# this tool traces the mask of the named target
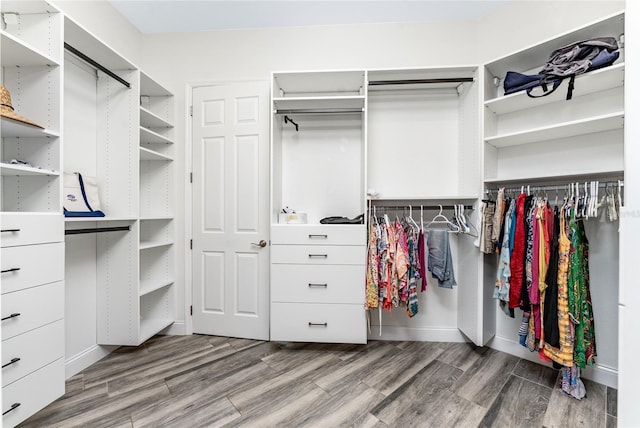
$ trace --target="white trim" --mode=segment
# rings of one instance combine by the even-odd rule
[[[187,334],[186,331],[187,326],[184,320],[179,320],[181,321],[176,321],[171,325],[166,328],[157,334],[164,335],[190,335],[191,333]]]
[[[184,230],[186,239],[193,239],[192,215],[193,195],[192,188],[194,187],[190,181],[190,177],[193,171],[192,152],[192,133],[193,119],[190,113],[193,103],[193,91],[197,85],[187,83],[185,87],[185,123],[184,127],[185,139],[185,155],[184,164],[185,168],[184,181],[185,185]],[[192,278],[193,252],[190,248],[185,251],[184,278],[184,312],[185,316],[184,325],[184,334],[188,335],[193,334],[193,326],[191,312],[191,307],[193,303],[193,282]]]
[[[486,345],[490,348],[516,356],[548,367],[553,366],[549,363],[542,362],[539,358],[537,352],[531,352],[515,341],[501,337],[496,336]],[[585,378],[605,385],[613,388],[617,388],[618,378],[618,369],[611,367],[597,364],[581,371],[581,376]]]
[[[368,336],[368,340],[410,341],[435,342],[467,342],[467,340],[461,332],[456,328],[411,327],[382,326],[382,335],[379,335],[379,325],[371,325],[371,332]]]
[[[71,357],[66,359],[65,364],[65,379],[68,379],[78,373],[102,359],[118,348],[120,346],[108,346],[94,345]]]

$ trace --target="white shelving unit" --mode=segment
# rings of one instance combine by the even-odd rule
[[[485,80],[483,153],[484,163],[484,185],[487,190],[504,186],[564,185],[574,182],[620,180],[624,179],[624,49],[620,48],[620,57],[615,64],[577,77],[572,99],[566,101],[567,81],[552,94],[542,98],[530,98],[524,91],[504,96],[502,88],[495,85],[496,80],[502,82],[508,70],[529,74],[536,73],[546,61],[550,52],[571,42],[598,37],[612,36],[616,38],[624,33],[624,13],[620,12],[485,64],[484,69]],[[596,366],[583,371],[585,376],[609,385],[615,384],[618,356],[618,229],[617,224],[591,219],[585,222],[589,244],[590,285],[595,321],[598,358]],[[495,314],[493,347],[525,358],[534,359],[533,354],[516,344],[520,313],[516,312],[516,319],[505,317],[493,301],[484,305],[484,313]],[[484,260],[484,289],[493,289],[495,280],[495,256],[486,256]]]
[[[43,1],[4,1],[0,2],[0,11],[3,16],[3,27],[0,31],[0,57],[2,85],[9,91],[14,112],[40,125],[44,129],[5,117],[1,118],[0,171],[0,202],[2,285],[2,398],[2,426],[15,426],[53,401],[64,393],[65,327],[64,300],[65,281],[62,207],[61,203],[62,117],[62,14],[54,7]],[[13,159],[28,162],[33,167],[9,163]],[[10,314],[19,314],[9,319],[3,318]],[[3,365],[13,360],[20,363]]]

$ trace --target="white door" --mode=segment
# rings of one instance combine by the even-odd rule
[[[194,333],[269,340],[269,251],[267,247],[269,224],[269,86],[267,82],[248,82],[201,87],[193,89],[193,260],[193,329]]]

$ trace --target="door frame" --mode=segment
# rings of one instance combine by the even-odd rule
[[[193,187],[190,179],[190,175],[193,170],[193,161],[192,157],[193,149],[193,135],[192,131],[193,123],[193,117],[191,113],[191,107],[193,104],[193,92],[197,87],[218,86],[233,84],[256,82],[266,82],[270,84],[269,79],[261,78],[254,79],[228,80],[219,80],[195,82],[187,82],[185,86],[185,128],[184,132],[185,138],[184,186],[185,190],[184,224],[185,242],[184,246],[185,250],[184,269],[184,315],[185,335],[193,335],[193,318],[190,313],[190,309],[193,304],[193,252],[190,247],[190,240],[192,239],[193,225]],[[270,236],[270,224],[266,233],[268,233],[267,242],[269,242]],[[271,129],[271,115],[269,115],[269,129]],[[268,187],[271,188],[271,182]],[[269,170],[271,166],[269,163]]]

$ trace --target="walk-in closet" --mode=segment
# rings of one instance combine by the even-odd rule
[[[326,426],[488,426],[522,422],[534,426],[638,426],[638,300],[636,250],[640,189],[637,92],[640,63],[640,4],[630,1],[399,2],[381,18],[372,14],[393,2],[352,2],[359,19],[341,2],[306,3],[310,9],[293,19],[302,2],[248,2],[240,12],[234,2],[3,0],[0,4],[0,151],[2,426],[161,426],[165,425]],[[548,61],[565,45],[594,39],[595,53],[562,78],[550,77]]]

